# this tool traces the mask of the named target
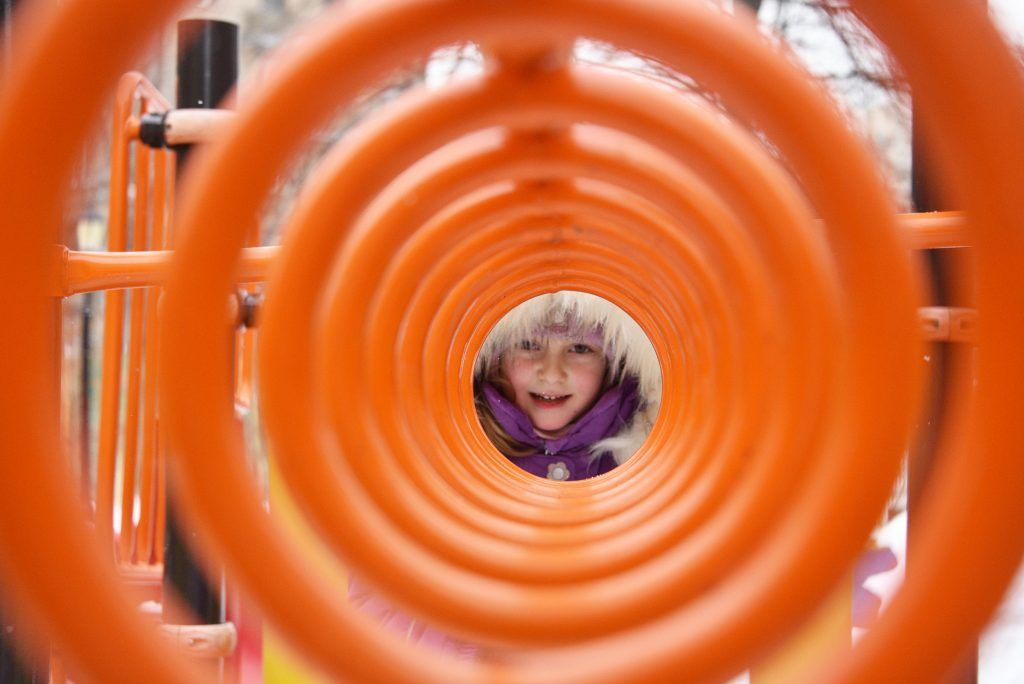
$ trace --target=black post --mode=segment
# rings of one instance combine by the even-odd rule
[[[90,479],[90,441],[91,415],[89,396],[91,345],[93,302],[96,294],[92,292],[83,293],[81,314],[80,379],[81,392],[79,404],[80,410],[79,429],[81,449],[80,458],[81,487],[84,501],[88,501],[92,490]]]
[[[204,19],[189,19],[178,22],[177,108],[221,108],[224,97],[236,85],[238,74],[238,26],[228,22]],[[190,146],[183,146],[176,149],[179,173],[185,164]]]
[[[935,467],[940,426],[948,412],[949,402],[947,377],[953,369],[962,366],[963,349],[958,349],[956,343],[938,341],[929,343],[927,354],[930,359],[927,375],[928,394],[914,442],[909,447],[907,473],[907,567],[909,572],[915,561],[915,541],[919,527],[917,512],[925,496],[931,474]],[[937,182],[922,127],[922,119],[915,108],[912,121],[912,200],[916,212],[927,212],[952,209]],[[970,302],[958,299],[964,294],[953,290],[954,275],[964,256],[964,249],[925,250],[922,257],[930,275],[932,306],[970,306]],[[943,684],[976,684],[978,667],[977,643],[971,643],[965,651],[959,663],[943,680]]]
[[[28,644],[18,642],[20,636],[17,625],[11,615],[5,613],[0,605],[0,684],[46,684],[49,680],[49,664],[42,660],[34,661],[25,659],[20,650]]]
[[[236,83],[238,71],[238,27],[234,24],[217,20],[191,19],[178,22],[177,108],[216,108]],[[173,502],[169,500],[165,541],[163,621],[173,623],[215,624],[223,621],[223,605],[219,580],[212,586],[195,562],[188,539],[196,534],[178,527],[173,510]],[[188,166],[189,146],[176,147],[178,175]],[[192,615],[179,615],[169,600],[173,595],[183,600]]]
[[[908,568],[914,559],[914,546],[918,504],[923,498],[928,478],[932,469],[946,401],[946,376],[951,348],[948,342],[934,341],[927,344],[927,398],[908,454],[907,475],[907,558]],[[911,192],[914,211],[921,212],[937,211],[940,205],[937,199],[937,189],[929,171],[920,116],[914,109],[912,121],[912,163]],[[949,306],[945,261],[941,250],[926,250],[920,253],[928,278],[930,306]]]

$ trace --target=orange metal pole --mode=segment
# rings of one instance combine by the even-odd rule
[[[902,229],[907,233],[913,249],[926,249],[966,247],[971,245],[971,235],[969,218],[962,212],[947,211],[945,212],[934,212],[903,214],[897,215],[897,220]]]
[[[117,251],[107,252],[89,252],[71,251],[59,247],[56,257],[63,262],[61,284],[54,287],[63,297],[88,291],[159,285],[164,282],[172,252],[167,250],[132,252]],[[241,255],[235,277],[236,282],[245,283],[265,280],[273,259],[279,248],[274,246],[246,248]]]
[[[159,340],[158,336],[159,302],[161,291],[152,286],[146,293],[146,315],[145,336],[146,342],[142,434],[139,494],[140,498],[140,514],[136,534],[136,557],[139,562],[149,564],[154,562],[153,537],[157,500],[156,490],[157,409],[157,378],[156,369]],[[168,171],[168,152],[159,150],[154,154],[152,230],[152,246],[158,249],[164,248],[165,234],[166,203],[170,200],[166,190]]]
[[[158,285],[164,281],[172,253],[168,251],[114,252],[83,252],[67,250],[63,247],[58,249],[57,257],[62,263],[59,281],[53,290],[61,296],[69,296],[89,291]],[[901,214],[896,217],[899,226],[905,231],[910,245],[915,249],[929,249],[966,246],[969,227],[967,217],[960,212],[934,212],[918,214]],[[248,247],[242,250],[235,279],[240,283],[265,281],[279,247],[267,246],[263,247]]]
[[[133,563],[135,498],[137,489],[137,458],[139,446],[139,435],[144,324],[145,308],[145,292],[138,290],[130,293],[127,385],[125,418],[123,430],[123,453],[121,471],[121,515],[118,545],[119,557],[122,563]],[[150,152],[146,146],[135,144],[135,186],[132,239],[132,250],[146,249],[148,245],[150,182]]]
[[[166,472],[167,468],[166,457],[166,434],[161,422],[158,426],[158,440],[156,452],[154,485],[156,493],[155,518],[153,526],[155,530],[152,555],[154,564],[162,564],[164,556],[166,521]]]
[[[124,293],[119,290],[107,293],[104,311],[103,342],[97,458],[95,518],[97,532],[104,543],[113,543],[113,521],[114,487],[118,442],[124,315]],[[135,79],[125,77],[119,84],[114,106],[111,159],[108,237],[108,251],[122,251],[126,250],[128,212],[127,201],[130,155],[128,138],[124,130],[124,125],[131,113],[132,96],[135,86]]]

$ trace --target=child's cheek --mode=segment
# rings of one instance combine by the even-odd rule
[[[526,389],[530,376],[532,365],[527,359],[513,357],[510,361],[506,369],[506,378],[510,383],[517,396]]]

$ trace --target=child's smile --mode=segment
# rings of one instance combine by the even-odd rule
[[[560,406],[572,396],[568,395],[555,396],[531,393],[531,397],[541,405],[547,407],[552,408]]]

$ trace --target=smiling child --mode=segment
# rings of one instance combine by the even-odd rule
[[[579,292],[561,291],[530,299],[513,309],[492,330],[479,357],[476,370],[477,411],[485,432],[501,453],[522,468],[538,476],[558,480],[578,480],[606,473],[631,456],[649,432],[660,402],[661,376],[653,346],[635,321],[615,305],[599,297]]]

